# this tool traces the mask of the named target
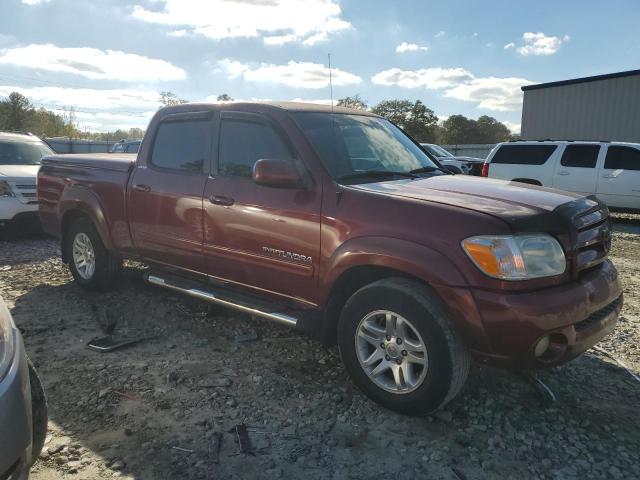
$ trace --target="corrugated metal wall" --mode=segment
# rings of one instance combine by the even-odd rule
[[[622,77],[529,90],[524,91],[522,119],[522,139],[596,140],[640,142],[640,75]]]
[[[451,153],[456,156],[465,156],[485,159],[493,148],[494,148],[495,144],[458,144],[454,145],[440,145],[444,148]]]

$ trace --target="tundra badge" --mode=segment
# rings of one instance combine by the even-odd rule
[[[298,262],[312,264],[312,257],[296,253],[274,248],[263,246],[262,251],[268,255],[272,256],[276,256],[284,259],[291,260]]]

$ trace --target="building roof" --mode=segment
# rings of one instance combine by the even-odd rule
[[[520,87],[522,91],[526,91],[547,88],[552,87],[591,82],[610,79],[624,77],[640,75],[640,69],[638,70],[632,70],[607,74],[571,79],[551,82],[531,85],[524,86]]]

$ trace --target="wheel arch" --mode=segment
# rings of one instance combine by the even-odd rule
[[[328,345],[334,344],[336,340],[336,332],[339,314],[347,300],[358,290],[366,285],[385,278],[400,277],[411,279],[427,286],[438,284],[458,286],[466,285],[466,281],[455,265],[443,254],[431,248],[411,242],[387,237],[366,237],[349,241],[339,248],[330,261],[326,272],[323,291],[325,295],[321,302],[323,309],[321,336],[322,341]]]

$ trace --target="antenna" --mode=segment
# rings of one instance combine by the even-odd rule
[[[330,94],[331,108],[333,114],[334,104],[333,99],[332,80],[331,59],[331,53],[328,53],[328,62],[329,74]]]

